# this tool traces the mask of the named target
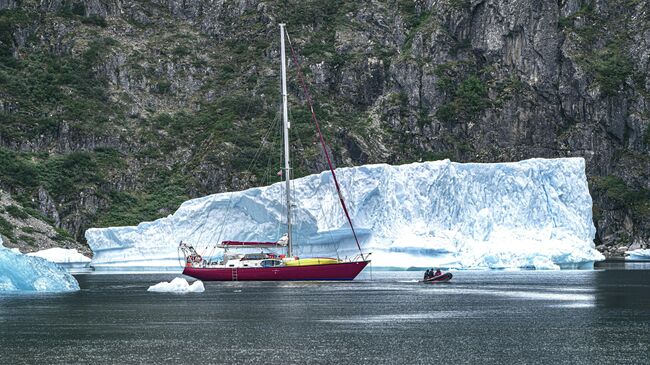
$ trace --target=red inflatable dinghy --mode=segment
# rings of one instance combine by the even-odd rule
[[[440,283],[447,282],[451,280],[453,276],[451,273],[447,272],[440,275],[431,277],[426,279],[421,282],[425,283]]]

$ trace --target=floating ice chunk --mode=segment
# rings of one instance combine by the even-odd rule
[[[59,265],[50,262],[42,258],[29,256],[14,252],[4,247],[0,247],[0,292],[15,291],[67,292],[79,290],[79,285],[75,278]]]
[[[51,262],[57,263],[70,271],[80,271],[88,267],[91,259],[81,254],[75,249],[53,248],[47,249],[32,253],[28,253],[27,255],[43,258]]]
[[[625,252],[627,261],[628,260],[649,261],[650,261],[650,249],[635,249],[637,250],[627,251]]]
[[[91,262],[91,259],[85,256],[80,253],[75,249],[53,248],[42,250],[37,252],[29,253],[28,256],[35,256],[43,258],[49,261],[61,264],[65,263],[74,264],[86,264]]]
[[[338,169],[337,174],[365,253],[372,252],[374,266],[407,267],[494,268],[586,268],[605,258],[594,247],[595,228],[592,219],[592,203],[587,184],[584,158],[564,158],[560,159],[532,159],[514,163],[453,163],[448,160],[395,166],[383,164]],[[164,266],[179,268],[178,244],[181,240],[192,243],[200,253],[222,254],[220,250],[212,251],[213,245],[223,240],[277,241],[286,231],[282,195],[284,183],[277,183],[270,186],[208,196],[185,201],[173,215],[135,226],[86,230],[86,238],[94,253],[92,265],[96,267],[125,266],[137,267]],[[334,190],[331,173],[324,172],[294,180],[294,254],[301,256],[337,256],[343,258],[357,255],[358,251]]]
[[[154,292],[170,292],[181,293],[196,292],[194,293],[204,292],[205,290],[203,283],[199,279],[190,285],[184,278],[177,277],[170,282],[161,282],[155,285],[149,287],[147,291]]]

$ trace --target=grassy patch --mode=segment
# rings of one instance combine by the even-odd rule
[[[484,109],[490,105],[490,101],[488,97],[488,89],[486,83],[477,75],[470,75],[459,83],[455,89],[451,93],[450,100],[440,106],[436,111],[436,117],[443,122],[450,122],[469,121],[475,119]],[[439,82],[438,86],[444,88],[448,88],[452,86],[453,82],[450,78],[442,77]]]
[[[597,50],[593,54],[581,59],[587,70],[593,74],[596,81],[605,95],[610,96],[615,95],[621,91],[627,80],[634,73],[633,63],[621,47],[620,43],[610,43],[604,48]]]
[[[595,177],[592,180],[592,186],[595,191],[602,194],[614,203],[620,207],[625,207],[631,209],[637,216],[646,218],[650,217],[650,190],[641,187],[633,188],[628,186],[620,177],[611,176]]]
[[[57,242],[74,241],[73,237],[70,235],[68,231],[62,228],[54,227],[54,229],[56,233],[54,237],[51,238]]]
[[[19,207],[15,205],[10,205],[6,207],[6,210],[12,217],[24,220],[30,217],[30,216]]]
[[[44,221],[48,223],[53,226],[55,225],[55,221],[48,217],[47,217],[40,212],[35,209],[28,207],[23,207],[23,211],[24,211],[33,217]]]
[[[4,9],[0,11],[0,65],[6,65],[10,67],[16,64],[16,60],[13,56],[14,51],[13,46],[14,42],[13,37],[13,31],[18,28],[26,25],[33,21],[34,19],[33,15],[21,9]],[[0,80],[2,80],[2,76],[0,73]]]
[[[40,233],[40,231],[38,231],[32,227],[26,226],[20,228],[21,231],[28,234]]]
[[[189,197],[178,182],[174,180],[167,181],[163,178],[155,183],[152,183],[147,192],[113,192],[109,193],[109,198],[111,202],[110,209],[99,216],[97,223],[99,227],[135,225],[143,221],[149,221],[157,219],[177,209],[181,203],[189,199]]]
[[[89,25],[102,27],[106,27],[107,25],[105,18],[95,14],[86,16],[86,8],[84,3],[80,1],[71,1],[65,0],[63,3],[58,13],[58,15],[64,18],[72,20],[77,20],[84,24]]]
[[[14,227],[5,218],[0,216],[0,234],[10,239],[14,239]]]
[[[43,186],[56,201],[73,199],[78,193],[86,188],[98,186],[105,182],[105,174],[112,169],[125,168],[123,158],[118,152],[108,149],[99,149],[94,152],[75,152],[63,155],[36,154],[15,152],[0,148],[0,157],[5,162],[0,165],[0,175],[4,181],[16,187],[20,187],[23,192],[28,195],[35,194],[38,187]],[[12,213],[25,215],[37,213],[37,217],[50,221],[36,211],[29,211],[24,207],[20,212],[15,208]]]
[[[461,11],[469,10],[471,7],[471,1],[469,0],[448,0],[448,5],[452,8],[458,10],[463,10]]]
[[[630,28],[630,19],[637,14],[637,1],[619,0],[612,0],[607,11],[596,11],[593,1],[585,2],[579,10],[573,14],[560,20],[558,25],[570,36],[574,36],[580,46],[576,55],[576,59],[587,72],[592,76],[594,81],[600,88],[604,96],[614,96],[623,90],[628,78],[634,76],[634,63],[626,52],[630,48],[634,30]]]
[[[17,239],[31,246],[36,246],[36,241],[33,237],[26,235],[20,235]]]

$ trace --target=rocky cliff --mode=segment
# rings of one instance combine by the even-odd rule
[[[339,167],[380,162],[399,163],[448,157],[455,161],[498,162],[537,157],[580,156],[586,158],[599,249],[609,255],[629,247],[650,245],[650,4],[636,0],[539,0],[319,1],[266,1],[150,0],[134,1],[0,0],[0,184],[27,208],[37,210],[80,240],[87,227],[129,224],[166,215],[187,198],[269,183],[279,167],[278,106],[278,23],[285,22],[316,101],[316,106]],[[296,146],[296,176],[320,171],[323,167],[301,90],[293,75],[289,87]]]

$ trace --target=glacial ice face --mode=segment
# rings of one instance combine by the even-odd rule
[[[383,164],[337,169],[337,175],[364,251],[371,253],[374,266],[406,267],[497,268],[541,268],[548,269],[584,267],[604,258],[593,246],[595,231],[592,221],[592,202],[588,189],[582,157],[558,159],[534,159],[513,163],[477,164],[452,163],[448,160],[395,166]],[[205,248],[224,240],[276,241],[284,232],[283,182],[269,186],[187,200],[173,215],[133,227],[119,227],[87,230],[86,237],[94,253],[92,265],[97,268],[181,268],[176,248],[181,240],[194,244],[200,253],[213,257],[222,255],[219,249]],[[329,171],[293,180],[295,253],[300,256],[355,256],[358,252],[338,201]]]
[[[79,290],[79,285],[75,278],[59,265],[50,262],[42,258],[29,256],[21,254],[0,246],[0,292],[32,291],[47,292],[66,292]]]

